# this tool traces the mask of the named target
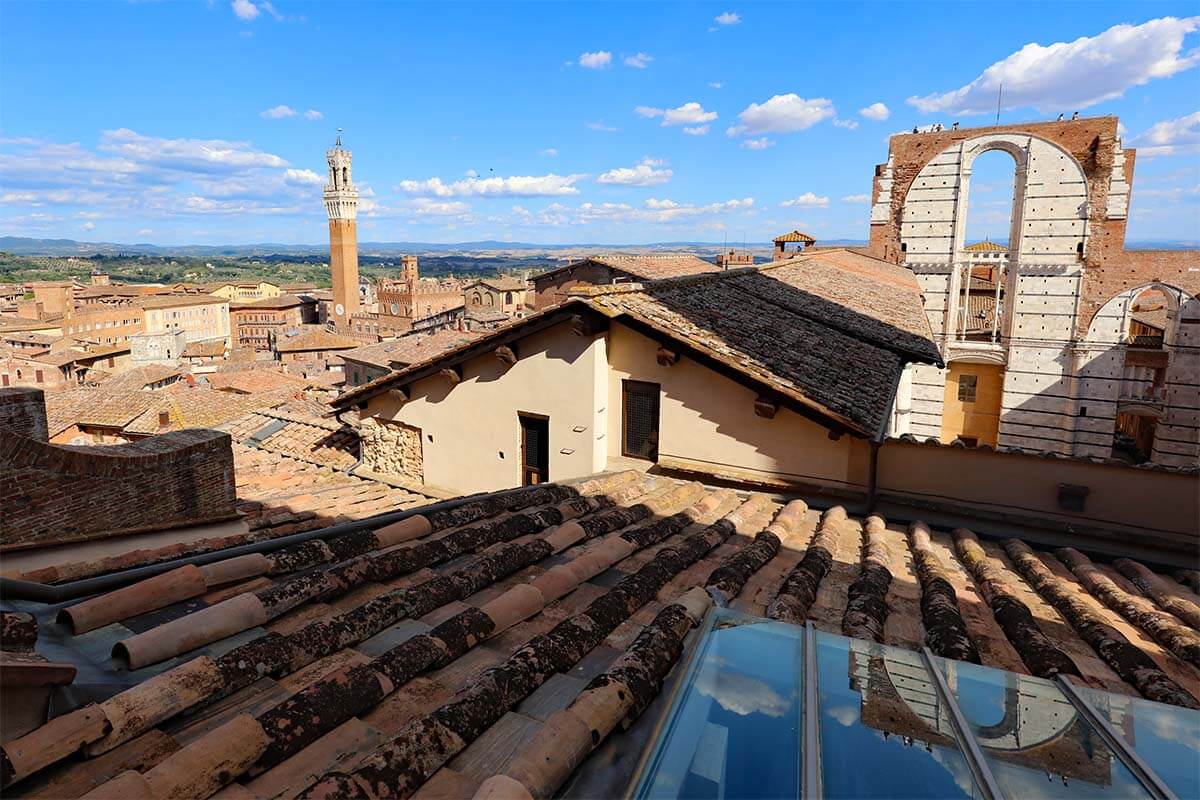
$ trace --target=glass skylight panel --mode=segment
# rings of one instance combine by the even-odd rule
[[[1151,796],[1053,682],[1038,678],[935,657],[934,662],[943,674],[1000,788],[1007,797],[1075,798],[1142,797]]]
[[[838,798],[1138,798],[1157,796],[1200,799],[1200,714],[1138,698],[1115,695],[911,651],[716,609],[697,633],[694,656],[689,658],[650,754],[638,776],[634,797],[700,800],[800,798],[804,794]]]
[[[1200,798],[1200,713],[1135,697],[1112,694],[1078,686],[1077,691],[1084,696],[1096,711],[1108,719],[1114,731],[1179,798]]]
[[[887,798],[955,798],[980,797],[969,767],[958,747],[947,711],[942,708],[934,686],[918,653],[824,633],[817,633],[817,658],[822,785],[826,797]]]
[[[647,798],[693,798],[697,800],[724,798],[792,798],[800,797],[800,671],[803,629],[775,622],[746,618],[720,611],[698,654],[696,667],[677,702],[637,796]]]

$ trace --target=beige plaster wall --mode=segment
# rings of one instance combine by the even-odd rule
[[[846,435],[837,441],[829,440],[827,429],[782,407],[772,420],[754,414],[755,392],[684,357],[671,367],[660,366],[655,358],[659,343],[616,323],[609,332],[610,364],[607,405],[611,419],[607,453],[612,458],[621,457],[622,380],[631,379],[661,384],[659,461],[685,461],[707,466],[716,473],[741,474],[747,477],[865,489],[867,445]]]
[[[519,361],[509,368],[489,353],[463,364],[463,380],[452,389],[448,380],[436,375],[412,385],[409,402],[402,404],[385,393],[372,400],[362,416],[380,415],[421,429],[424,463],[424,482],[463,493],[495,490],[519,485],[521,452],[518,413],[549,416],[549,479],[555,481],[588,475],[605,468],[604,438],[607,410],[597,400],[596,384],[607,372],[605,337],[590,339],[573,335],[566,323],[523,339],[518,343]]]
[[[1025,517],[1144,529],[1157,533],[1184,534],[1194,542],[1200,527],[1200,480],[1197,476],[1086,461],[889,441],[881,447],[878,464],[879,492],[907,497],[924,502],[948,503]],[[1066,512],[1058,507],[1058,484],[1084,485],[1089,489],[1083,512]]]

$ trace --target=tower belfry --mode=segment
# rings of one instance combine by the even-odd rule
[[[324,189],[324,200],[329,221],[330,257],[333,291],[333,305],[331,309],[331,318],[340,330],[349,330],[350,317],[359,310],[359,285],[356,226],[358,191],[351,180],[352,153],[342,148],[340,132],[333,148],[327,151],[326,156],[329,172],[329,182]]]

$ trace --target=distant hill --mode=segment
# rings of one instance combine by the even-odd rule
[[[158,245],[147,243],[82,242],[68,239],[40,239],[12,236],[0,236],[0,251],[22,256],[56,256],[129,255],[207,257],[249,257],[279,255],[314,256],[328,253],[327,245],[264,243],[236,245]],[[555,244],[484,240],[456,243],[396,242],[359,242],[361,254],[383,256],[483,252],[562,253],[566,251],[695,251],[702,254],[714,254],[728,248],[762,251],[772,249],[772,242],[757,242],[726,244],[716,242],[678,241],[620,245],[591,243]],[[1199,240],[1145,240],[1127,242],[1127,250],[1158,249],[1200,249]],[[846,239],[819,240],[820,246],[866,246],[866,241]]]
[[[328,253],[328,245],[265,243],[237,245],[157,245],[146,243],[83,242],[67,239],[39,239],[3,235],[0,239],[0,251],[23,256],[51,256],[132,255],[211,257],[246,257],[276,255],[316,255]],[[620,245],[591,243],[555,244],[483,240],[457,243],[395,242],[359,242],[360,253],[381,256],[402,254],[530,251],[551,253],[574,250],[602,251],[619,250],[650,251],[663,250],[692,250],[716,254],[727,247],[746,248],[757,251],[771,250],[771,242],[759,242],[731,245],[714,242],[683,241]],[[863,246],[867,242],[851,240],[826,240],[823,245]]]

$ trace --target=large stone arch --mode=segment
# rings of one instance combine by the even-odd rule
[[[1106,457],[1111,454],[1113,433],[1118,413],[1131,412],[1152,414],[1158,421],[1151,461],[1161,465],[1194,467],[1200,454],[1200,299],[1174,284],[1161,281],[1150,281],[1120,291],[1104,302],[1091,319],[1084,339],[1075,350],[1079,415],[1077,423],[1075,454]],[[1164,331],[1165,375],[1160,398],[1144,398],[1138,391],[1140,380],[1130,365],[1126,339],[1133,301],[1148,289],[1158,289],[1168,300],[1168,313]]]
[[[902,202],[900,239],[906,262],[926,264],[951,264],[962,260],[972,164],[982,153],[999,150],[1010,154],[1016,163],[1016,185],[1014,193],[1013,226],[1010,242],[1010,261],[1032,264],[1056,264],[1079,261],[1087,245],[1089,184],[1084,168],[1067,150],[1047,139],[1033,134],[1007,131],[990,133],[954,142],[925,163],[907,189]]]

